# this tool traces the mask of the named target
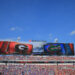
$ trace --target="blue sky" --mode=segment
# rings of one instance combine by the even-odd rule
[[[32,40],[45,40],[49,42],[54,42],[54,38],[55,40],[56,38],[60,41],[58,42],[71,42],[75,43],[75,0],[0,0],[0,40],[10,39],[15,40],[18,38],[16,37],[21,37],[21,38],[22,41],[26,41],[31,39]]]

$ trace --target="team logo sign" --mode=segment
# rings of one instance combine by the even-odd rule
[[[48,51],[60,51],[61,50],[61,46],[59,45],[52,45],[48,47]]]
[[[19,44],[15,46],[18,50],[27,50],[29,48],[25,45]]]
[[[61,51],[61,46],[59,45],[51,45],[47,48],[48,52],[56,52]]]
[[[28,46],[21,44],[19,44],[15,46],[16,52],[20,53],[21,54],[26,54],[27,50],[28,50]]]

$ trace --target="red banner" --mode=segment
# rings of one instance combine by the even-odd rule
[[[31,54],[32,52],[33,46],[30,44],[26,44],[15,42],[4,41],[0,41],[0,54]]]

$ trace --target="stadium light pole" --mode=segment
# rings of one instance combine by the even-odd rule
[[[58,43],[58,38],[55,38],[54,41],[56,43]]]
[[[21,38],[19,37],[17,37],[17,42],[20,41]]]

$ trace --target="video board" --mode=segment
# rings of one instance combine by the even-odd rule
[[[44,46],[44,54],[49,55],[74,55],[74,47],[72,43],[50,43],[45,45]]]
[[[31,54],[32,52],[33,46],[30,44],[26,44],[15,42],[4,41],[0,41],[0,54]]]
[[[28,44],[26,43],[22,43],[11,41],[0,41],[0,55],[4,54],[7,55],[11,54],[9,55],[13,54],[20,55],[18,54],[23,55],[50,55],[48,56],[55,55],[74,55],[74,45],[71,43],[47,43],[43,41],[41,42],[32,42]]]

